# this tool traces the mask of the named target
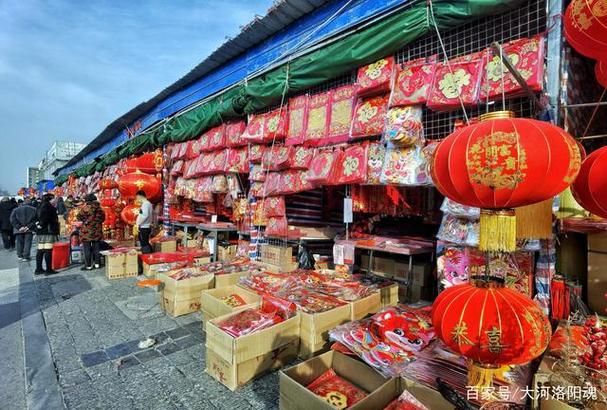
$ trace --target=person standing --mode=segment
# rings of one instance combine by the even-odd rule
[[[60,229],[57,211],[50,201],[53,197],[53,194],[45,194],[37,211],[37,234],[38,248],[36,256],[36,267],[35,274],[40,274],[44,273],[47,275],[58,273],[52,269],[52,252],[53,244],[57,241]],[[46,271],[42,269],[43,259],[46,265]]]
[[[0,202],[0,228],[2,236],[3,243],[6,250],[13,250],[15,247],[15,238],[12,225],[11,226],[10,217],[12,212],[16,207],[16,201],[14,204],[8,197],[4,197]]]
[[[77,216],[78,220],[82,221],[82,225],[80,229],[80,238],[83,243],[84,255],[85,263],[81,270],[87,270],[98,269],[100,266],[100,242],[103,238],[102,225],[105,219],[105,214],[94,194],[90,194],[85,197],[85,205],[80,211]]]
[[[152,248],[149,241],[150,237],[153,218],[153,207],[151,203],[147,198],[146,194],[143,190],[139,190],[136,195],[136,199],[141,204],[139,214],[136,220],[136,226],[138,229],[138,237],[141,248],[141,252],[145,254],[152,253]]]
[[[36,216],[37,212],[35,207],[31,206],[31,201],[27,198],[24,202],[20,203],[18,207],[13,210],[10,216],[10,222],[13,228],[16,239],[16,244],[17,256],[20,261],[25,261],[30,260],[30,255],[33,233],[36,227]]]
[[[67,208],[65,202],[64,203],[63,197],[58,197],[56,204],[57,213],[65,219],[66,217],[67,212]]]

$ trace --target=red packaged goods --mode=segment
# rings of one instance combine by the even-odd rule
[[[254,197],[263,197],[264,183],[262,182],[253,182],[250,187],[249,190],[249,194]]]
[[[368,150],[367,151],[368,143],[356,144],[348,146],[344,151],[336,167],[335,184],[354,184],[365,183],[367,175],[368,160],[367,156]]]
[[[203,177],[198,179],[194,190],[194,194],[192,199],[197,202],[205,203],[209,203],[213,202],[213,195],[211,191],[212,182],[214,177]]]
[[[225,175],[214,175],[212,181],[211,192],[216,193],[227,193],[228,191],[228,184],[227,179]]]
[[[329,117],[330,92],[310,96],[305,137],[304,143],[309,146],[319,146],[325,144],[326,138],[328,133]]]
[[[470,106],[478,103],[479,97],[480,85],[484,66],[482,58],[474,59],[470,59],[468,55],[449,62],[449,64],[443,63],[437,63],[433,84],[427,106],[436,111],[445,111],[457,109],[461,106],[460,100],[466,106]]]
[[[381,180],[382,169],[386,152],[384,144],[380,142],[370,142],[368,149],[368,162],[366,184],[371,185],[377,185],[381,184],[380,178]]]
[[[266,226],[265,234],[269,236],[286,237],[288,234],[288,225],[286,217],[269,217]]]
[[[249,116],[247,125],[245,131],[242,135],[241,138],[245,141],[252,143],[260,143],[264,142],[264,126],[265,118],[263,114],[257,114],[255,115],[251,114]]]
[[[169,156],[170,159],[174,160],[178,159],[179,153],[180,144],[169,144],[168,152]]]
[[[173,176],[177,176],[182,174],[184,170],[184,161],[182,160],[177,160],[173,165],[171,168],[170,175]]]
[[[366,96],[380,94],[390,91],[394,71],[395,63],[393,57],[388,57],[379,60],[371,64],[362,67],[358,69],[357,80],[357,95],[362,96]]]
[[[229,306],[235,308],[237,307],[246,305],[246,302],[240,295],[236,294],[231,294],[227,296],[226,296],[221,299],[223,303],[224,303]]]
[[[199,149],[201,153],[202,152],[209,151],[209,147],[210,137],[208,131],[204,133],[198,138]]]
[[[198,159],[195,159],[191,160],[186,160],[183,166],[184,170],[183,175],[184,178],[189,179],[194,178],[196,174],[196,172],[195,172]]]
[[[217,151],[209,153],[213,158],[212,162],[209,165],[208,174],[216,174],[224,172],[226,167],[227,159],[227,150],[223,150],[221,151]]]
[[[280,186],[281,182],[280,180],[281,176],[279,172],[267,172],[263,188],[263,194],[266,196],[276,195],[279,194]]]
[[[307,172],[307,180],[317,185],[325,184],[329,182],[333,179],[334,170],[336,159],[339,159],[342,152],[341,150],[326,149],[318,152],[311,161],[310,166]]]
[[[247,141],[242,138],[242,134],[243,134],[246,128],[246,121],[236,121],[234,122],[230,122],[226,124],[225,133],[226,146],[231,147],[247,146]]]
[[[283,196],[277,196],[273,197],[269,197],[265,198],[263,204],[264,208],[264,212],[267,217],[283,217],[286,215],[286,211],[285,200]]]
[[[355,89],[355,85],[346,85],[333,90],[331,93],[330,106],[330,117],[327,143],[332,144],[344,142],[348,141],[353,116],[353,112],[356,104]]]
[[[251,181],[257,182],[261,182],[265,181],[266,175],[266,170],[263,169],[262,165],[257,164],[253,164],[250,166],[249,179]]]
[[[225,140],[225,126],[226,125],[222,124],[207,131],[206,133],[209,137],[208,144],[208,150],[218,150],[226,147]]]
[[[395,107],[388,110],[385,130],[384,135],[384,140],[395,145],[403,146],[418,145],[423,144],[424,140],[424,131],[422,121],[422,110],[420,106],[404,106],[402,107]]]
[[[253,144],[249,146],[249,161],[253,163],[261,163],[262,161],[263,155],[265,151],[265,150],[269,148],[263,145]]]
[[[383,410],[430,410],[416,399],[409,391],[405,390],[399,397],[388,404]]]
[[[180,159],[185,159],[186,157],[188,146],[188,142],[184,142],[180,144],[180,146],[178,156],[177,158]]]
[[[263,155],[262,162],[263,168],[274,171],[288,168],[291,156],[293,151],[293,147],[289,146],[279,145],[274,145],[266,149]]]
[[[237,338],[269,327],[284,320],[273,312],[267,313],[259,309],[247,309],[233,315],[226,319],[218,323],[218,327],[233,337]]]
[[[306,171],[298,170],[289,170],[280,173],[280,182],[279,189],[277,194],[283,195],[287,195],[314,189],[315,185],[311,182],[307,180]]]
[[[287,113],[288,111],[286,106],[279,108],[274,110],[268,113],[264,114],[265,118],[264,123],[264,139],[268,142],[272,142],[278,140],[284,140],[287,134]]]
[[[293,147],[288,166],[292,169],[308,169],[311,161],[314,154],[314,149],[303,146],[296,146],[298,147]]]
[[[390,107],[409,105],[414,105],[426,103],[431,89],[436,66],[436,55],[428,59],[421,59],[413,60],[397,66],[396,71],[396,77],[390,101]]]
[[[163,263],[184,262],[192,262],[196,256],[179,252],[155,252],[157,253],[146,254],[142,254],[139,256],[142,262],[149,265],[159,264]]]
[[[279,291],[285,284],[289,278],[289,275],[267,272],[256,272],[250,275],[242,277],[238,280],[240,284],[259,293],[273,294]]]
[[[366,392],[336,374],[333,369],[329,369],[315,380],[310,383],[307,387],[310,391],[326,400],[332,406],[340,410],[348,408],[352,406],[367,396]]]
[[[185,159],[192,160],[197,158],[200,153],[200,145],[198,141],[199,140],[191,140],[186,143],[187,145]]]
[[[278,297],[294,304],[298,307],[298,309],[306,313],[321,313],[346,304],[335,297],[321,294],[312,290],[310,290],[298,284],[296,280],[291,276],[288,282],[285,282],[281,288],[274,293]]]
[[[285,145],[294,145],[303,144],[305,138],[308,109],[309,96],[307,94],[289,99],[288,122],[288,130],[287,137],[285,141]]]
[[[531,90],[536,91],[543,91],[544,65],[544,60],[545,52],[544,39],[541,35],[531,38],[526,38],[515,40],[502,46],[502,51],[503,55],[508,57],[511,62],[521,75]],[[491,50],[487,50],[487,62],[483,78],[481,82],[481,101],[483,101],[488,97],[490,99],[501,98],[502,94],[502,83],[504,88],[504,93],[509,97],[521,95],[525,92],[507,68],[501,63],[499,55],[494,56]]]
[[[248,149],[246,148],[232,148],[227,150],[227,161],[226,172],[237,173],[245,173],[249,172]]]
[[[388,95],[383,95],[379,96],[362,99],[359,99],[356,107],[352,125],[351,136],[352,138],[356,138],[369,136],[380,135],[383,133],[388,102]]]

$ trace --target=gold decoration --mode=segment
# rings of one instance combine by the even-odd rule
[[[363,123],[367,123],[369,121],[376,115],[378,111],[378,107],[371,104],[367,101],[358,109],[358,121]]]
[[[350,176],[358,169],[359,165],[359,158],[355,157],[348,156],[344,161],[343,166],[344,171],[344,175],[349,177]]]
[[[386,59],[382,59],[372,64],[368,65],[365,71],[365,75],[371,79],[374,80],[380,77],[382,73],[382,69],[389,63]]]
[[[459,345],[465,344],[468,345],[473,345],[473,342],[467,337],[468,331],[466,322],[461,321],[458,325],[453,328],[452,333],[452,339]]]
[[[345,409],[348,407],[348,403],[347,396],[340,392],[336,391],[329,391],[324,397],[327,403],[339,410]]]
[[[501,80],[502,76],[506,76],[509,72],[501,60],[500,56],[494,56],[493,58],[487,65],[486,72],[487,70],[487,78],[492,81],[496,82]],[[516,68],[519,61],[519,56],[515,53],[508,55],[509,59]]]
[[[457,98],[461,94],[463,87],[470,84],[471,74],[466,72],[464,69],[460,68],[451,73],[451,72],[445,74],[443,78],[439,82],[439,88],[445,97],[450,99]]]
[[[488,348],[489,352],[496,354],[501,353],[503,347],[504,347],[501,343],[501,338],[502,334],[500,329],[494,326],[489,330],[485,331],[488,339]]]

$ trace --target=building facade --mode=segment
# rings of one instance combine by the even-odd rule
[[[86,144],[62,141],[58,141],[53,143],[39,163],[37,167],[28,167],[28,187],[35,187],[37,182],[44,180],[52,180],[54,177],[53,172],[65,165],[72,158],[82,150]]]

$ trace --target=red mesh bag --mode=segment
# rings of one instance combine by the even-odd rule
[[[225,126],[223,123],[222,125],[215,127],[206,132],[209,138],[208,145],[208,150],[217,150],[222,149],[226,146],[225,141]]]
[[[457,109],[461,106],[460,100],[466,106],[478,104],[480,87],[483,70],[483,59],[478,53],[473,55],[461,57],[447,63],[437,63],[433,84],[427,106],[433,110],[438,111],[447,111]]]
[[[236,149],[238,148],[231,148],[227,150],[227,161],[226,172],[237,173],[249,173],[248,149],[244,148]]]
[[[242,134],[243,134],[246,128],[246,121],[236,121],[234,122],[230,122],[226,124],[225,133],[226,145],[229,147],[238,147],[247,145],[247,141],[242,138]]]
[[[340,149],[336,151],[332,149],[327,149],[317,152],[317,153],[312,160],[309,168],[307,172],[307,181],[317,185],[327,184],[331,182],[333,178],[336,160],[338,160],[341,153]]]
[[[319,146],[324,144],[328,133],[329,117],[330,92],[310,96],[308,110],[306,131],[305,132],[305,139],[304,143],[309,146]]]
[[[367,142],[362,144],[356,144],[348,146],[344,151],[339,161],[336,166],[335,179],[335,184],[354,184],[365,183],[367,175],[368,160],[367,156],[368,150],[368,146]]]
[[[289,99],[288,122],[288,130],[287,137],[285,141],[285,145],[294,145],[303,144],[305,138],[309,96],[307,94]]]
[[[249,161],[253,163],[261,163],[265,150],[269,148],[267,146],[255,144],[251,144],[249,147]]]
[[[269,217],[266,227],[265,234],[271,236],[286,237],[288,234],[288,226],[286,217]]]
[[[289,159],[288,167],[292,169],[308,169],[310,163],[314,155],[314,149],[303,146],[296,146],[298,147],[293,147],[292,154]]]
[[[286,216],[286,211],[285,200],[284,196],[274,196],[270,197],[266,197],[263,203],[264,208],[264,212],[267,217],[282,217]]]
[[[379,60],[373,63],[359,68],[357,76],[357,96],[367,96],[385,93],[390,91],[391,84],[393,76],[395,63],[393,57],[388,57]]]
[[[330,104],[330,117],[328,131],[327,143],[332,144],[344,142],[348,141],[353,115],[353,113],[356,103],[355,91],[356,89],[355,85],[346,85],[333,90],[331,93]]]
[[[420,59],[409,61],[401,65],[397,66],[395,83],[392,92],[390,103],[390,107],[398,106],[423,104],[427,102],[432,84],[436,66],[436,56],[433,56],[428,59]]]
[[[262,160],[262,164],[264,169],[273,170],[278,170],[285,169],[289,167],[289,162],[293,151],[293,147],[289,146],[277,145],[272,146],[274,147],[268,147],[264,153]]]
[[[352,138],[356,138],[369,136],[380,135],[383,133],[388,102],[388,95],[383,95],[379,96],[362,99],[359,99],[356,107],[353,121],[351,134]]]

